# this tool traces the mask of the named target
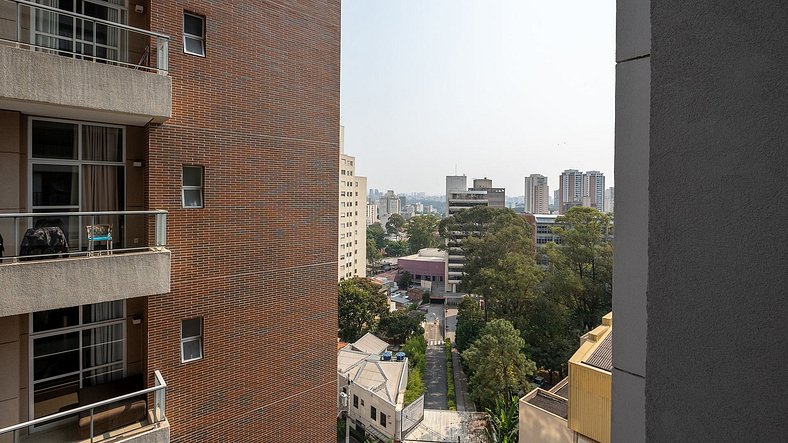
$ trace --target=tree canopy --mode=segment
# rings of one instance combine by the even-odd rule
[[[610,239],[611,223],[610,216],[593,208],[583,207],[573,207],[563,216],[557,219],[558,227],[552,229],[563,241],[560,245],[548,244],[543,250],[548,259],[547,289],[559,295],[572,314],[572,321],[585,332],[598,324],[601,317],[612,309],[612,263],[613,251]]]
[[[496,397],[503,395],[505,399],[520,395],[522,391],[527,391],[530,387],[528,380],[536,371],[535,363],[529,360],[522,352],[524,342],[519,333],[508,320],[496,319],[487,323],[480,335],[467,350],[462,353],[462,357],[471,372],[469,380],[471,390],[470,395],[478,405],[489,405]]]
[[[348,342],[354,342],[367,332],[374,332],[377,328],[379,320],[388,314],[388,304],[385,294],[380,293],[378,285],[365,278],[355,277],[354,278],[340,282],[338,288],[339,299],[338,304],[339,336],[341,340]]]
[[[478,337],[485,324],[484,314],[480,308],[478,302],[469,296],[465,296],[459,305],[458,310],[455,337],[456,346],[459,352],[465,351]]]
[[[382,316],[378,325],[377,333],[391,343],[392,342],[402,343],[414,336],[424,335],[424,330],[421,325],[424,315],[423,311],[413,310],[407,311],[394,311]]]
[[[435,215],[429,214],[411,217],[405,225],[405,231],[408,236],[408,243],[410,251],[415,253],[424,248],[433,248],[439,246],[438,226],[440,221]]]
[[[404,241],[387,241],[385,248],[386,254],[391,257],[400,257],[406,255],[408,252],[408,244]]]
[[[388,234],[391,235],[401,233],[407,221],[399,214],[391,214],[389,217],[385,227]]]
[[[376,222],[367,227],[367,238],[372,239],[375,243],[378,249],[383,249],[385,246],[385,240],[386,232],[379,222]]]

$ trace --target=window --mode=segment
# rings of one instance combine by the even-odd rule
[[[386,427],[387,419],[387,418],[386,414],[381,412],[380,417],[380,424],[384,427]]]
[[[374,406],[370,406],[370,418],[373,420],[377,420],[377,412],[375,407]]]
[[[203,168],[200,166],[184,166],[182,173],[182,200],[184,208],[203,208]]]
[[[356,408],[358,408],[358,405],[359,399],[357,395],[353,395],[353,406]]]
[[[181,352],[182,362],[187,362],[203,359],[202,348],[203,322],[203,317],[197,317],[191,319],[181,320]]]
[[[125,376],[126,329],[125,324],[125,301],[112,301],[89,305],[77,306],[30,313],[30,339],[29,358],[32,394],[33,417],[38,418],[51,412],[51,403],[69,407],[69,401],[76,398],[77,391],[81,388],[121,379]]]
[[[187,13],[184,13],[184,53],[205,57],[205,51],[204,38],[205,28],[204,24],[205,18],[203,17]]]

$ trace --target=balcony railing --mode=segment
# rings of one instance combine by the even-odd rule
[[[22,260],[85,256],[96,254],[111,253],[137,252],[166,247],[167,241],[167,211],[161,210],[146,211],[59,212],[45,213],[18,213],[0,214],[0,232],[4,238],[4,252],[0,257],[0,262],[16,262]],[[87,235],[87,226],[110,225],[112,233],[112,239],[108,241],[101,241],[93,248],[89,247],[89,239]],[[29,237],[36,233],[37,228],[52,228],[59,228],[54,230],[55,235],[63,235],[66,241],[65,245],[55,239],[44,245],[31,245]],[[37,253],[39,249],[56,250],[48,253]],[[148,237],[152,241],[145,241]]]
[[[0,26],[0,41],[12,42],[15,46],[97,62],[168,74],[169,36],[159,33],[111,21],[24,0],[0,0],[0,11],[10,11],[0,16],[0,22],[13,22],[15,26]],[[129,51],[130,42],[135,39],[143,42],[136,52]],[[14,36],[1,31],[16,28]]]
[[[4,428],[0,428],[0,437],[8,434],[12,434],[14,443],[19,443],[21,431],[31,429],[32,427],[45,425],[60,420],[76,416],[84,412],[89,412],[89,441],[93,442],[95,437],[94,432],[94,412],[99,408],[126,400],[135,398],[152,393],[153,395],[152,421],[151,425],[156,425],[166,420],[165,407],[166,409],[166,391],[167,385],[163,378],[162,374],[158,370],[154,371],[155,378],[153,387],[148,388],[115,397],[83,406],[50,415]]]

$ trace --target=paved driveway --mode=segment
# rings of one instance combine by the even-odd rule
[[[424,380],[426,392],[425,393],[425,409],[448,409],[446,379],[446,364],[443,344],[444,312],[443,305],[429,305],[429,313],[428,318],[432,317],[437,319],[437,321],[428,321],[425,327],[425,334],[428,344],[426,354]]]

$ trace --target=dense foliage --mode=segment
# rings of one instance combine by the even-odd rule
[[[479,302],[468,296],[460,305],[457,327],[457,347],[462,353],[479,337],[486,321],[505,319],[513,325],[524,341],[522,350],[538,367],[564,374],[567,360],[577,345],[579,336],[599,324],[601,317],[611,310],[612,268],[611,219],[594,208],[572,207],[565,216],[559,217],[553,231],[562,239],[560,244],[548,244],[538,250],[539,266],[530,229],[524,218],[507,209],[497,209],[480,207],[461,212],[441,221],[440,232],[450,242],[458,239],[466,256],[462,289],[483,299],[484,312],[479,307]]]
[[[348,342],[354,342],[366,333],[376,331],[381,318],[388,314],[388,304],[385,294],[379,292],[379,285],[365,278],[354,277],[339,283],[338,294],[339,298],[338,303],[339,339]]]
[[[462,355],[470,371],[469,381],[471,397],[477,405],[487,406],[502,394],[506,399],[527,391],[530,387],[528,380],[536,372],[536,365],[523,354],[524,341],[509,321],[501,319],[490,320],[482,330],[480,336]]]
[[[420,249],[437,247],[440,243],[440,239],[438,235],[438,229],[439,219],[434,215],[429,214],[411,217],[407,222],[405,226],[405,231],[408,237],[408,245],[411,253],[417,253]]]

